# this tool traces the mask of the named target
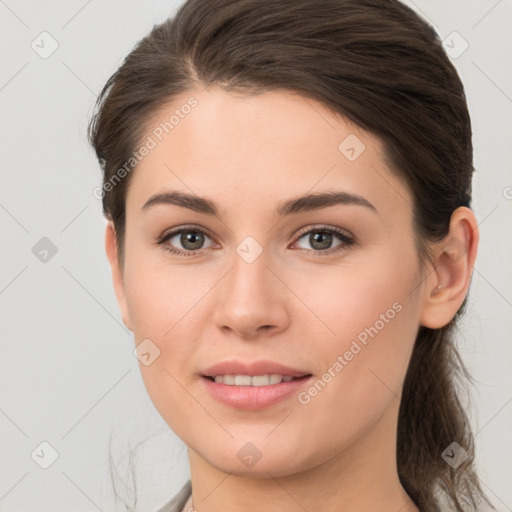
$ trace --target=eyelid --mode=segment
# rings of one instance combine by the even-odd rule
[[[304,235],[312,231],[319,231],[323,230],[327,232],[332,232],[354,241],[354,236],[344,229],[333,226],[322,224],[312,224],[314,225],[309,225],[305,227],[300,230],[295,234],[294,239],[296,240],[300,238]]]
[[[197,231],[205,234],[213,239],[215,238],[209,231],[209,230],[199,225],[193,224],[185,224],[187,225],[178,226],[169,230],[165,231],[158,239],[158,241],[162,241],[183,231]]]

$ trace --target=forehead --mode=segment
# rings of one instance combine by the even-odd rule
[[[270,201],[328,190],[339,190],[364,196],[376,206],[396,212],[410,209],[411,199],[406,186],[391,173],[384,160],[383,146],[379,139],[341,116],[333,113],[320,103],[288,91],[273,91],[255,95],[229,93],[219,88],[189,90],[161,108],[152,119],[142,142],[149,148],[141,158],[132,177],[126,204],[140,209],[151,195],[168,190],[179,190],[213,198],[224,206],[223,210],[240,208],[267,207]]]

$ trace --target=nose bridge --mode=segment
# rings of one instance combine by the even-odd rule
[[[273,265],[269,259],[269,253],[253,237],[247,237],[235,247],[235,252],[231,260],[230,270],[219,291],[220,297],[215,309],[215,322],[219,328],[229,328],[240,336],[249,337],[255,334],[259,327],[277,327],[282,328],[286,323],[286,309],[280,295],[282,291],[279,282],[268,267]]]
[[[251,298],[253,300],[259,297],[263,298],[269,290],[268,281],[273,275],[267,267],[270,264],[269,259],[269,253],[253,236],[246,236],[235,248],[235,253],[232,260],[232,268],[229,278],[229,294],[235,297],[239,302],[246,298]]]

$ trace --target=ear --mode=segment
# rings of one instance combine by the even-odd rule
[[[452,213],[449,232],[443,240],[435,244],[433,261],[434,269],[428,277],[424,290],[423,307],[420,318],[421,325],[434,329],[438,329],[448,324],[455,315],[467,294],[476,257],[479,239],[479,233],[476,220],[472,210],[466,207],[459,207]]]
[[[116,239],[116,233],[111,220],[108,222],[105,235],[105,248],[111,267],[114,289],[121,312],[122,316],[123,322],[129,330],[133,331],[127,305],[124,283],[123,273],[123,269],[120,267],[118,255]]]

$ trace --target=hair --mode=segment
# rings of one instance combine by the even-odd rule
[[[317,101],[332,111],[381,139],[389,168],[408,186],[413,198],[413,218],[417,251],[422,266],[430,257],[429,244],[447,237],[452,211],[461,206],[470,207],[473,164],[472,129],[463,85],[435,30],[414,11],[397,0],[201,0],[187,0],[168,20],[154,26],[150,33],[137,44],[101,90],[88,133],[103,172],[103,212],[114,224],[121,265],[124,261],[124,247],[126,195],[132,173],[126,172],[115,186],[107,186],[134,153],[160,109],[193,88],[216,86],[233,93],[254,94],[283,89]],[[456,349],[455,332],[458,320],[466,308],[467,296],[451,321],[441,329],[419,327],[402,391],[397,430],[397,471],[404,489],[422,512],[438,511],[443,498],[458,512],[476,510],[479,502],[490,503],[481,488],[474,464],[474,441],[469,419],[461,402],[459,385],[472,381]],[[455,470],[442,458],[443,451],[455,441],[467,451],[467,457]]]

